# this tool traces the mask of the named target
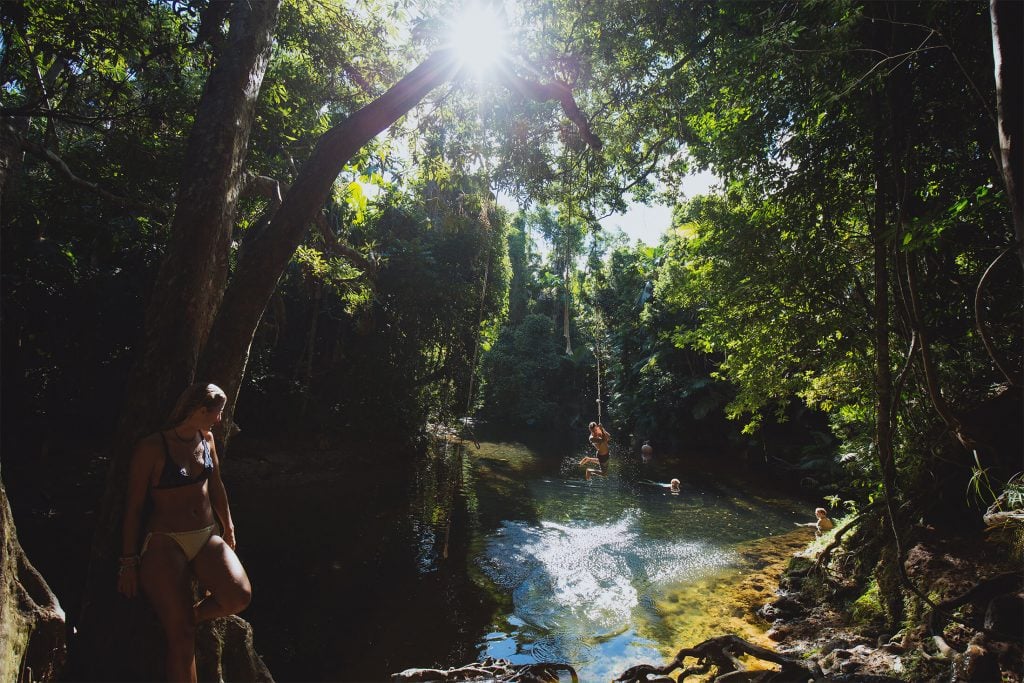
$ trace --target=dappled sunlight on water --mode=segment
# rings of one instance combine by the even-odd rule
[[[511,593],[514,612],[506,637],[523,643],[530,660],[573,662],[588,681],[597,676],[612,677],[631,662],[656,655],[657,643],[637,635],[633,627],[641,612],[650,610],[662,582],[685,577],[693,581],[708,571],[729,562],[729,554],[698,542],[646,544],[638,528],[639,511],[631,510],[615,523],[590,525],[542,522],[536,527],[519,522],[507,522],[488,540],[485,552],[479,559],[483,570],[497,585]],[[486,655],[512,655],[500,632],[489,634]]]
[[[540,629],[585,633],[595,637],[617,634],[629,628],[641,595],[665,580],[695,579],[710,569],[728,563],[728,554],[698,542],[681,542],[652,545],[644,542],[636,522],[640,512],[629,510],[624,517],[611,524],[577,525],[543,522],[537,528],[520,522],[506,522],[488,542],[484,556],[479,558],[485,573],[497,584],[512,592],[516,615],[528,625]]]
[[[509,452],[494,444],[485,446],[475,459],[480,497],[502,496],[511,504],[507,509],[532,510],[526,518],[497,518],[483,521],[491,530],[478,537],[473,554],[479,576],[495,594],[506,596],[507,609],[496,614],[491,630],[477,643],[480,656],[504,657],[518,663],[561,660],[575,665],[583,681],[609,680],[637,662],[660,663],[684,646],[731,631],[756,642],[763,642],[762,629],[749,622],[749,609],[737,606],[740,596],[728,593],[740,584],[743,558],[735,551],[738,543],[792,529],[793,507],[738,499],[731,494],[688,481],[679,495],[672,495],[662,483],[623,476],[613,462],[609,478],[583,481],[577,454],[563,456],[560,462],[538,463],[538,457],[522,447]]]

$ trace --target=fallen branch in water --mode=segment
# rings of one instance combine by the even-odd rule
[[[527,683],[558,683],[561,671],[569,674],[573,683],[579,683],[578,675],[573,667],[564,663],[538,663],[517,665],[503,659],[486,658],[483,662],[445,670],[435,669],[408,669],[391,675],[392,681],[422,682],[433,681],[447,682],[462,681],[489,681]]]

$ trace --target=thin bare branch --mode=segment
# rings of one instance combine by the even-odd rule
[[[355,249],[339,240],[332,230],[323,211],[318,211],[314,216],[314,222],[330,253],[340,256],[357,266],[372,276],[377,272],[377,265],[368,259]],[[270,201],[271,215],[281,206],[283,196],[289,189],[289,185],[273,178],[249,173],[245,177],[243,194],[253,194],[265,197]]]
[[[22,138],[20,142],[22,149],[42,159],[74,185],[90,192],[118,205],[163,217],[167,215],[165,211],[150,204],[115,194],[103,188],[99,184],[87,181],[73,172],[69,166],[63,159],[50,149],[38,143]]]
[[[982,296],[987,279],[1001,259],[1020,245],[1019,240],[1005,248],[993,261],[984,272],[978,283],[975,293],[974,302],[976,328],[987,352],[998,370],[1007,380],[1011,386],[1016,386],[1020,383],[1006,368],[992,342],[982,318]]]

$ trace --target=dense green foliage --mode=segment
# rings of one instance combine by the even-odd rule
[[[149,288],[167,236],[183,145],[206,74],[223,46],[223,29],[209,18],[206,3],[71,3],[4,3],[4,110],[22,135],[56,153],[77,178],[102,188],[101,195],[77,184],[39,154],[26,154],[3,191],[3,394],[24,398],[5,405],[5,417],[35,429],[55,421],[100,437],[111,429],[139,333]],[[285,430],[346,431],[377,412],[385,425],[397,419],[404,434],[414,430],[429,413],[438,416],[465,404],[469,366],[481,327],[502,310],[505,296],[503,217],[490,200],[487,186],[437,159],[432,171],[397,184],[393,174],[402,164],[386,139],[366,147],[344,172],[327,216],[332,237],[314,229],[298,251],[254,342],[252,369],[241,407],[257,426],[273,415]],[[385,48],[396,19],[342,3],[295,0],[283,4],[272,58],[261,92],[248,162],[251,173],[286,181],[323,132],[370,99],[397,75]],[[236,226],[236,249],[265,224],[268,198],[251,194],[243,198]],[[365,256],[353,262],[333,247],[339,240]],[[376,201],[365,195],[376,187]]]
[[[244,428],[247,414],[255,425],[273,425],[276,419],[324,435],[343,433],[348,438],[378,435],[381,428],[399,434],[414,434],[427,419],[450,419],[465,412],[476,348],[488,333],[489,321],[503,313],[508,292],[504,212],[482,197],[478,182],[468,178],[459,186],[441,190],[435,181],[425,182],[413,195],[382,199],[375,209],[350,228],[349,242],[372,251],[378,264],[371,288],[342,264],[328,258],[313,248],[300,250],[297,263],[287,274],[277,302],[264,322],[241,419]]]
[[[408,437],[431,421],[451,422],[468,413],[509,428],[577,429],[601,413],[623,441],[650,439],[669,449],[713,449],[738,462],[753,451],[768,471],[811,473],[865,514],[855,535],[860,582],[880,589],[890,626],[903,617],[898,568],[920,521],[977,532],[983,509],[1001,494],[1004,507],[1020,509],[1022,284],[1019,263],[1003,258],[980,289],[982,274],[1015,242],[1003,177],[992,159],[996,120],[988,5],[983,2],[815,0],[783,3],[611,0],[578,4],[552,0],[503,6],[510,33],[505,78],[453,77],[409,116],[349,159],[316,223],[298,246],[255,335],[236,420],[257,436]],[[42,433],[52,438],[107,438],[114,426],[158,267],[167,249],[187,138],[211,70],[231,53],[223,11],[231,3],[40,0],[2,3],[0,334],[5,455]],[[286,0],[282,7],[244,164],[248,177],[279,183],[272,193],[244,182],[228,255],[232,269],[277,211],[275,193],[294,181],[322,135],[379,96],[425,54],[443,44],[453,3],[322,0]],[[655,198],[674,205],[674,219],[659,245],[632,244],[603,230],[600,217]],[[722,181],[719,193],[684,198],[683,177],[693,169],[712,170]],[[511,74],[557,87],[539,98]],[[493,191],[520,201],[522,212],[506,213]],[[574,119],[564,97],[569,91],[582,114]]]
[[[574,318],[608,354],[611,416],[629,432],[684,445],[695,434],[724,436],[738,454],[751,445],[736,429],[818,477],[828,476],[869,512],[856,540],[866,574],[880,561],[878,579],[886,589],[888,620],[901,618],[895,554],[914,538],[905,524],[916,515],[938,524],[977,529],[983,509],[1004,489],[1003,506],[1012,500],[1022,447],[1020,428],[1000,429],[1000,420],[1019,425],[1022,321],[1021,271],[1009,258],[1001,261],[977,293],[983,272],[1015,242],[1002,178],[990,152],[995,140],[988,9],[985,4],[816,2],[795,4],[735,3],[716,7],[661,2],[631,28],[607,15],[578,17],[570,30],[615,41],[617,61],[595,48],[578,59],[585,77],[629,67],[636,78],[612,94],[598,119],[616,124],[605,132],[617,164],[641,157],[651,160],[649,180],[661,180],[668,196],[676,195],[678,174],[693,165],[712,168],[723,181],[721,194],[678,202],[672,227],[658,249],[641,246],[605,252],[603,266],[592,268],[577,248]],[[796,418],[805,425],[802,446],[786,435],[791,452],[765,434]],[[903,505],[898,524],[907,536],[894,542],[879,518],[883,497],[890,513]],[[597,203],[609,175],[597,181],[590,166],[579,177]],[[559,276],[562,266],[554,257],[546,273],[529,275],[538,283]],[[588,357],[576,375],[593,377],[594,359]],[[560,243],[541,228],[554,254]],[[829,428],[806,409],[828,416]],[[880,361],[893,381],[880,379]],[[882,483],[892,456],[891,482]]]

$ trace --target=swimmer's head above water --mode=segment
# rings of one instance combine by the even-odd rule
[[[677,478],[673,478],[670,482],[670,490],[675,493],[679,493],[681,486],[681,481]]]

